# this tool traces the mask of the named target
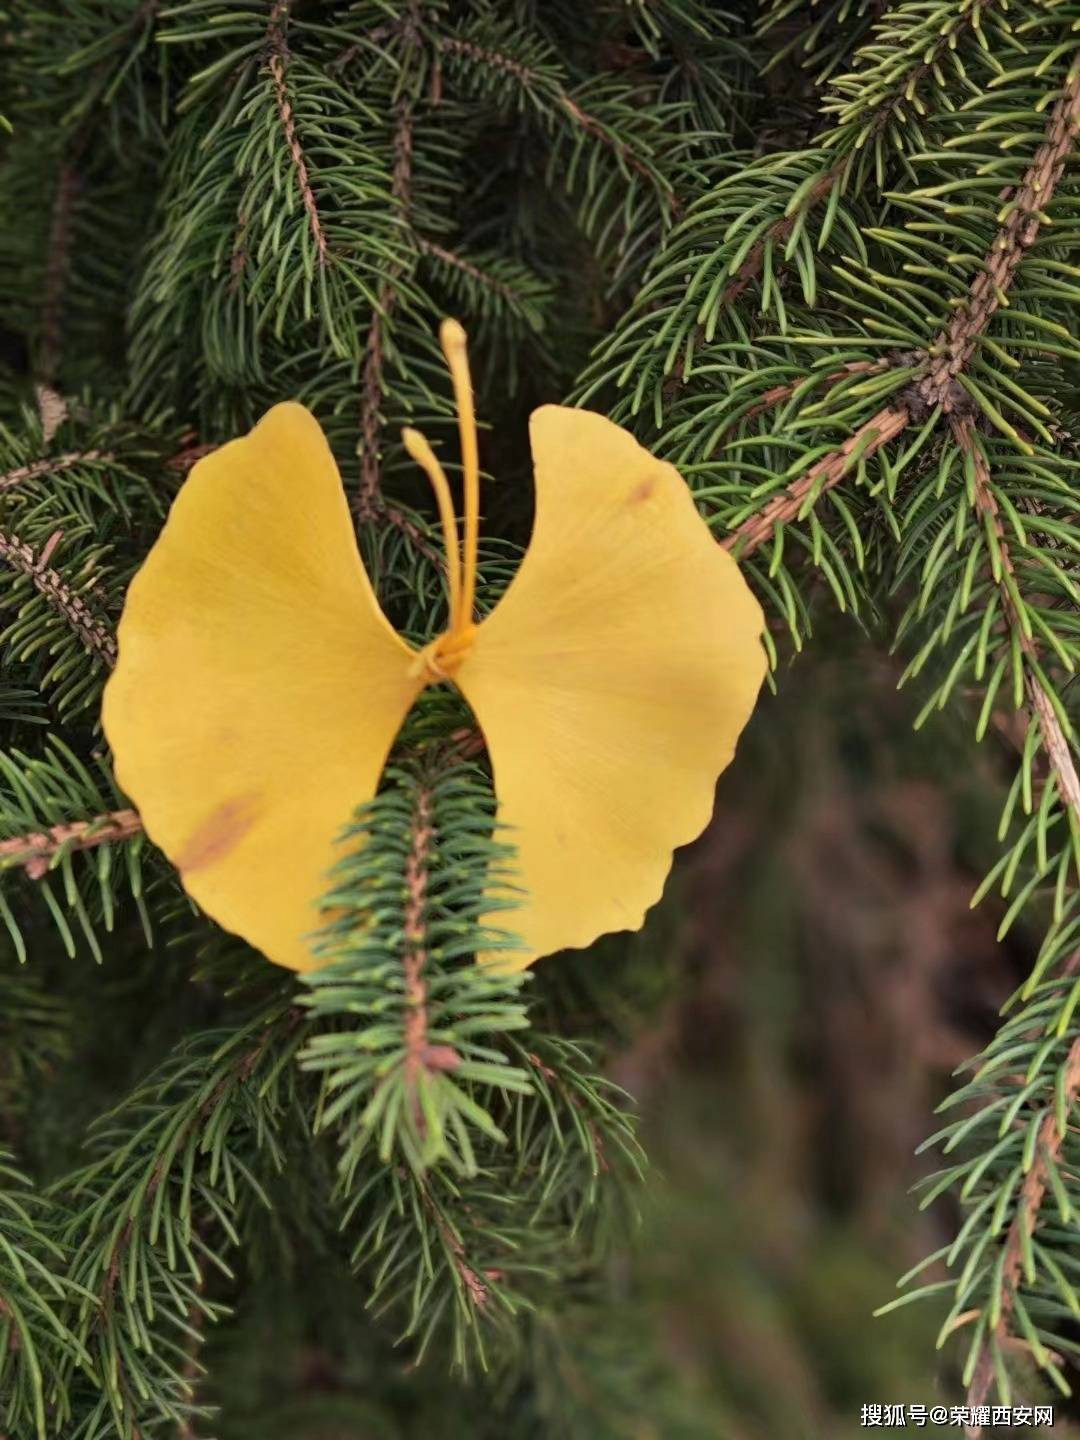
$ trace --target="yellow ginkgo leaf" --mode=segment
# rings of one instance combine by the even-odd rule
[[[103,718],[120,786],[135,800],[148,835],[177,866],[185,887],[208,914],[282,965],[303,971],[318,964],[307,938],[323,921],[317,908],[340,850],[334,843],[357,802],[373,797],[392,741],[424,681],[414,673],[415,654],[395,633],[381,612],[362,565],[338,469],[318,423],[302,405],[275,405],[250,434],[200,460],[183,486],[157,541],[130,587],[118,633],[119,662],[105,690]]]
[[[432,479],[446,540],[450,619],[447,631],[417,653],[392,632],[363,570],[337,467],[315,419],[297,404],[278,405],[251,433],[198,462],[128,596],[119,632],[119,663],[105,691],[104,721],[121,784],[139,807],[148,834],[176,864],[186,888],[208,913],[279,963],[303,971],[319,963],[310,947],[338,836],[357,806],[373,798],[390,747],[410,706],[425,684],[455,682],[473,708],[492,758],[499,818],[516,846],[524,904],[509,922],[524,941],[515,969],[554,949],[583,946],[605,931],[637,927],[661,892],[675,847],[694,838],[708,822],[716,777],[729,761],[765,674],[761,612],[732,559],[715,544],[677,472],[603,417],[550,405],[531,421],[537,489],[535,530],[518,575],[489,618],[474,623],[479,511],[478,448],[463,330],[447,320],[441,334],[458,401],[465,491],[464,535],[460,542],[448,482],[424,437],[406,430],[405,446]]]
[[[675,468],[650,456],[627,432],[597,414],[549,405],[535,412],[530,424],[536,483],[536,516],[533,535],[521,567],[495,611],[481,624],[454,677],[481,724],[493,766],[499,821],[509,826],[526,900],[508,921],[526,944],[515,965],[561,948],[584,946],[606,931],[638,928],[661,893],[675,847],[696,838],[711,816],[716,778],[730,761],[765,674],[761,611],[731,557],[716,545]]]

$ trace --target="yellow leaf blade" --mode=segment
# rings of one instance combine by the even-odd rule
[[[277,404],[246,437],[231,442],[198,462],[180,491],[161,534],[130,587],[119,629],[119,660],[104,693],[103,721],[121,787],[135,802],[149,836],[179,869],[185,888],[209,915],[283,966],[304,971],[318,964],[306,938],[322,921],[316,904],[328,887],[326,873],[343,852],[334,841],[357,805],[373,797],[391,744],[422,683],[409,673],[414,654],[386,622],[364,571],[337,467],[317,421],[303,406]]]
[[[547,405],[532,415],[531,433],[536,475],[536,523],[528,551],[506,595],[481,626],[455,678],[483,729],[493,766],[499,819],[518,848],[519,879],[529,894],[522,908],[501,921],[521,935],[527,948],[511,962],[518,968],[556,949],[586,946],[606,931],[638,928],[662,891],[675,848],[697,837],[711,816],[716,778],[729,762],[765,675],[762,613],[733,559],[714,542],[677,470],[651,456],[626,432],[597,414]]]

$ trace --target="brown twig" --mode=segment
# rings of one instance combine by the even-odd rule
[[[799,218],[827,198],[843,177],[849,164],[850,157],[846,155],[819,177],[796,211],[774,222],[765,233],[751,248],[740,266],[722,293],[721,304],[725,306],[733,304],[761,271],[768,245],[775,247],[787,242]]]
[[[85,820],[52,826],[41,832],[33,832],[9,839],[0,841],[0,870],[22,867],[30,878],[38,880],[48,872],[52,858],[61,850],[86,850],[100,845],[122,842],[142,833],[142,822],[135,809],[125,808]]]
[[[478,1271],[468,1262],[464,1245],[436,1203],[423,1177],[416,1177],[421,1196],[435,1223],[452,1258],[453,1263],[475,1308],[479,1311],[485,1310],[488,1297],[488,1287]]]
[[[464,56],[479,64],[483,64],[515,79],[525,88],[529,88],[538,77],[534,70],[500,51],[485,47],[455,36],[440,35],[437,40],[438,48],[447,53]]]
[[[575,1095],[556,1070],[542,1061],[536,1053],[528,1052],[526,1057],[530,1063],[544,1079],[552,1083],[568,1103],[578,1112],[592,1140],[598,1164],[601,1170],[605,1172],[610,1170],[605,1151],[603,1137],[579,1097]]]
[[[57,474],[81,464],[103,461],[111,461],[114,457],[110,452],[91,450],[82,453],[70,452],[54,458],[44,458],[16,468],[0,475],[0,492],[41,476]]]
[[[418,794],[412,828],[411,847],[406,863],[405,877],[407,892],[404,923],[404,964],[407,1011],[405,1025],[406,1058],[405,1063],[406,1083],[412,1090],[424,1065],[423,1056],[427,1041],[427,991],[424,973],[427,961],[426,937],[427,869],[428,856],[433,836],[430,792],[422,787]],[[415,1113],[419,1122],[420,1114],[418,1106]]]
[[[665,180],[654,172],[627,144],[608,132],[601,122],[582,108],[561,87],[557,87],[554,96],[556,102],[573,123],[613,150],[627,165],[664,190],[674,210],[678,208],[676,198]],[[438,48],[447,53],[462,55],[512,77],[527,90],[538,78],[537,73],[529,67],[500,52],[454,36],[440,36],[437,42]]]
[[[181,1372],[181,1379],[190,1402],[195,1403],[198,1382],[203,1371],[198,1356],[205,1342],[205,1313],[196,1298],[189,1306],[187,1318],[188,1332],[184,1349],[184,1363]],[[181,1420],[177,1429],[176,1440],[199,1440],[193,1421],[188,1417]],[[202,1292],[206,1278],[200,1272],[195,1291]]]
[[[230,256],[228,293],[235,296],[241,285],[249,257],[247,245],[249,219],[242,203],[238,209],[232,251]]]
[[[437,259],[448,266],[459,270],[481,285],[497,293],[511,305],[516,305],[519,299],[511,287],[498,280],[473,263],[435,243],[417,236],[417,246],[422,253]]]
[[[220,447],[215,442],[189,443],[165,462],[167,468],[187,472],[200,460]],[[183,438],[195,441],[195,432],[191,432]]]
[[[458,1067],[460,1058],[452,1046],[428,1044],[427,986],[424,974],[428,960],[426,915],[429,854],[435,835],[431,811],[431,793],[423,786],[418,793],[412,828],[412,842],[406,864],[405,878],[407,893],[404,922],[404,952],[403,959],[407,1010],[404,1027],[405,1047],[405,1082],[412,1100],[414,1121],[423,1132],[423,1113],[416,1090],[422,1072],[452,1071]]]
[[[279,114],[297,178],[297,182],[306,212],[319,266],[325,266],[328,259],[328,244],[311,182],[303,149],[296,128],[293,110],[286,83],[286,72],[290,58],[286,34],[291,0],[276,0],[268,25],[268,37],[271,50],[268,65],[274,84]]]
[[[427,539],[420,527],[406,514],[397,507],[380,501],[374,510],[369,513],[368,518],[389,524],[401,531],[413,546],[438,568],[445,569],[446,559],[443,553]]]
[[[390,515],[381,492],[381,436],[384,423],[382,408],[384,381],[386,330],[397,302],[397,282],[402,271],[400,263],[391,267],[380,289],[365,348],[361,396],[361,427],[362,439],[360,484],[356,511],[361,520],[388,519]],[[407,231],[411,229],[411,198],[413,163],[413,100],[405,95],[398,101],[395,116],[391,192],[402,216]],[[409,31],[410,43],[416,43],[419,22],[415,14],[409,14],[414,28]]]
[[[629,145],[610,134],[598,120],[580,107],[569,95],[562,93],[558,96],[561,107],[576,125],[608,147],[630,168],[634,170],[663,192],[674,213],[678,213],[680,207],[670,184],[635,153]]]
[[[941,404],[947,411],[955,407],[964,390],[957,394],[956,379],[973,356],[978,340],[999,307],[1004,303],[1024,254],[1036,240],[1049,203],[1060,180],[1080,127],[1080,54],[1073,60],[1061,95],[1052,109],[1045,135],[1017,191],[1007,203],[1007,215],[967,296],[932,347],[930,365],[918,388],[925,402],[932,407]]]
[[[1062,801],[1080,824],[1080,780],[1069,744],[1052,703],[1033,666],[1028,664],[1024,671],[1025,685],[1032,707],[1037,717],[1050,764],[1057,781]],[[951,428],[958,445],[971,460],[976,507],[995,531],[1003,574],[1013,575],[1013,563],[983,449],[976,443],[970,419],[952,415]],[[997,585],[1009,629],[1016,636],[1021,652],[1028,661],[1036,660],[1035,641],[1027,632],[1017,611],[1012,591],[1003,578]]]
[[[0,531],[0,560],[28,576],[35,587],[66,620],[88,649],[111,668],[117,661],[116,639],[103,619],[94,614],[83,599],[63,578],[58,572],[44,563],[49,557],[53,542],[48,543],[41,555],[36,555],[31,547],[12,534]]]
[[[741,561],[774,536],[778,526],[797,518],[809,496],[823,493],[837,484],[859,460],[867,458],[899,435],[908,424],[909,413],[906,407],[885,407],[867,421],[836,450],[821,459],[780,494],[772,498],[762,510],[742,523],[721,542],[723,548],[735,552]]]

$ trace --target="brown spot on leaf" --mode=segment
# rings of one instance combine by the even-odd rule
[[[629,498],[630,504],[640,504],[649,499],[655,490],[656,478],[650,475],[639,483],[630,494]]]
[[[259,806],[254,796],[238,796],[220,805],[200,824],[185,844],[176,860],[176,864],[181,873],[203,868],[220,860],[234,848],[248,831],[257,817]]]

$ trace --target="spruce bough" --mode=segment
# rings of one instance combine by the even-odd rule
[[[192,911],[116,784],[96,721],[122,599],[190,466],[286,396],[319,414],[344,477],[368,571],[399,632],[421,647],[447,628],[438,532],[399,436],[403,425],[448,438],[454,412],[432,337],[440,314],[460,314],[474,342],[484,413],[513,415],[566,395],[609,414],[684,474],[717,539],[737,558],[766,612],[773,674],[809,642],[822,605],[866,616],[894,646],[926,702],[984,735],[1005,711],[1018,753],[984,893],[1002,897],[1003,923],[1043,935],[1036,965],[948,1105],[944,1167],[925,1189],[960,1201],[958,1234],[893,1304],[935,1295],[972,1404],[1024,1388],[1031,1365],[1065,1391],[1077,1350],[1075,1105],[1080,1084],[1080,782],[1077,777],[1076,409],[1079,74],[1075,5],[966,0],[825,9],[811,25],[789,4],[721,13],[697,0],[626,6],[153,2],[19,6],[6,20],[0,304],[7,360],[0,389],[0,850],[6,1073],[65,1066],[77,1033],[153,1013],[153,1031],[111,1057],[89,1155],[77,1151],[84,1114],[51,1150],[36,1139],[25,1099],[8,1102],[0,1179],[0,1426],[18,1438],[203,1434],[204,1338],[244,1290],[234,1276],[319,1233],[414,1351],[542,1391],[534,1336],[584,1303],[641,1161],[624,1108],[601,1078],[601,1057],[561,1033],[557,997],[475,969],[486,876],[511,863],[468,710],[451,694],[431,693],[410,718],[379,796],[358,816],[366,860],[334,877],[326,945],[343,907],[370,910],[374,923],[298,989]],[[490,610],[514,571],[529,524],[504,488],[479,549],[477,603]],[[525,456],[496,437],[497,474],[522,474]],[[780,108],[771,74],[793,77]]]

